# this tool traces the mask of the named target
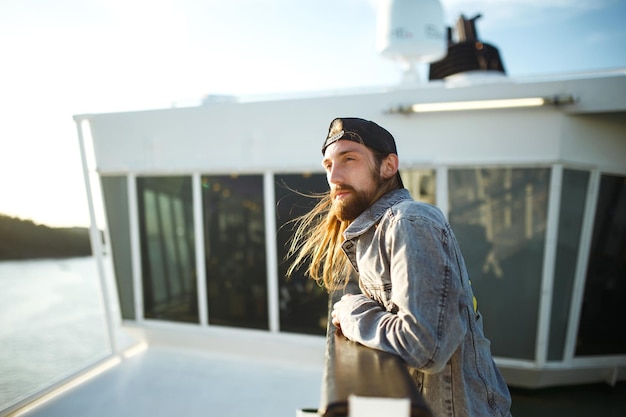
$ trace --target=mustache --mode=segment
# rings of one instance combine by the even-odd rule
[[[333,200],[337,195],[338,193],[348,191],[355,191],[354,187],[353,187],[349,185],[339,185],[341,186],[337,186],[332,189],[330,195]]]

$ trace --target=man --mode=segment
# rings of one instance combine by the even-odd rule
[[[491,356],[489,342],[483,334],[482,319],[477,309],[463,258],[453,233],[440,210],[433,206],[414,201],[403,187],[398,170],[399,162],[394,138],[389,132],[373,122],[356,118],[336,118],[331,124],[322,148],[323,164],[330,190],[310,213],[299,219],[290,252],[296,256],[289,273],[308,261],[307,275],[321,283],[329,290],[340,288],[348,281],[352,267],[358,275],[361,294],[346,294],[333,306],[332,322],[349,339],[369,347],[397,354],[406,362],[417,386],[435,416],[510,416],[510,393]]]

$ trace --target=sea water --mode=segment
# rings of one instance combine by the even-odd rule
[[[109,352],[103,304],[95,257],[16,261],[0,261],[0,410],[50,385],[106,356]]]

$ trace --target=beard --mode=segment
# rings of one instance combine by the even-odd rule
[[[357,191],[353,187],[346,185],[337,188],[331,191],[332,202],[331,213],[341,221],[353,221],[361,214],[372,204],[375,191],[371,192]],[[334,199],[339,191],[349,191],[350,193],[340,200]]]

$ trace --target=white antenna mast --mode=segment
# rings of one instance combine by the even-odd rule
[[[379,0],[377,35],[377,50],[382,56],[399,62],[403,68],[403,83],[416,83],[427,78],[424,74],[421,78],[416,68],[418,64],[426,64],[442,59],[447,54],[447,40],[443,9],[439,0]]]

